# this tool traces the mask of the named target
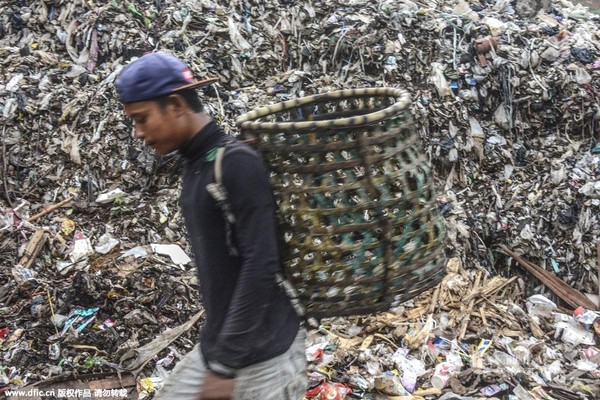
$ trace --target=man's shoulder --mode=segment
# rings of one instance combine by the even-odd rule
[[[269,167],[265,161],[260,151],[253,146],[237,140],[226,145],[223,154],[221,163],[224,176],[229,176],[236,175],[247,176],[248,173],[256,174],[261,173],[261,174],[269,170]]]
[[[236,153],[241,154],[239,155],[245,154],[249,156],[256,157],[262,159],[260,152],[253,146],[249,144],[236,139],[231,141],[225,145],[224,156],[230,155]]]

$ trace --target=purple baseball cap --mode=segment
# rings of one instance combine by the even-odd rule
[[[211,78],[201,81],[197,81],[187,65],[179,59],[166,53],[157,52],[155,53],[149,53],[132,62],[123,69],[116,82],[119,98],[122,103],[129,103],[143,101],[163,96],[179,91],[203,86],[218,81],[219,78]]]

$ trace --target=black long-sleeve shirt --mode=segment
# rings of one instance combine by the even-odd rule
[[[222,181],[228,193],[228,200],[236,220],[232,226],[234,242],[240,256],[230,256],[226,240],[226,223],[222,211],[206,189],[207,184],[214,182],[214,152],[230,138],[213,121],[200,131],[185,148],[180,151],[184,158],[183,186],[180,201],[195,258],[206,317],[200,339],[203,355],[209,367],[219,374],[225,366],[227,372],[270,359],[283,353],[291,346],[299,328],[299,319],[286,296],[275,282],[275,274],[281,270],[276,234],[275,207],[266,166],[256,150],[240,149],[241,144],[226,151],[222,166],[223,172]]]

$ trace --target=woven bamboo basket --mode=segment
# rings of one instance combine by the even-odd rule
[[[279,210],[278,215],[282,232],[285,270],[309,316],[318,318],[369,313],[388,309],[395,304],[409,299],[440,282],[445,273],[444,247],[445,231],[441,219],[437,214],[430,166],[421,150],[409,112],[410,98],[406,91],[393,88],[366,88],[339,91],[296,99],[257,109],[240,116],[236,122],[246,138],[253,138],[272,170],[271,180]]]

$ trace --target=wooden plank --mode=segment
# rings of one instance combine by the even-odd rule
[[[43,229],[37,229],[36,231],[30,240],[19,263],[19,264],[25,268],[30,268],[33,263],[46,242],[47,236]]]

